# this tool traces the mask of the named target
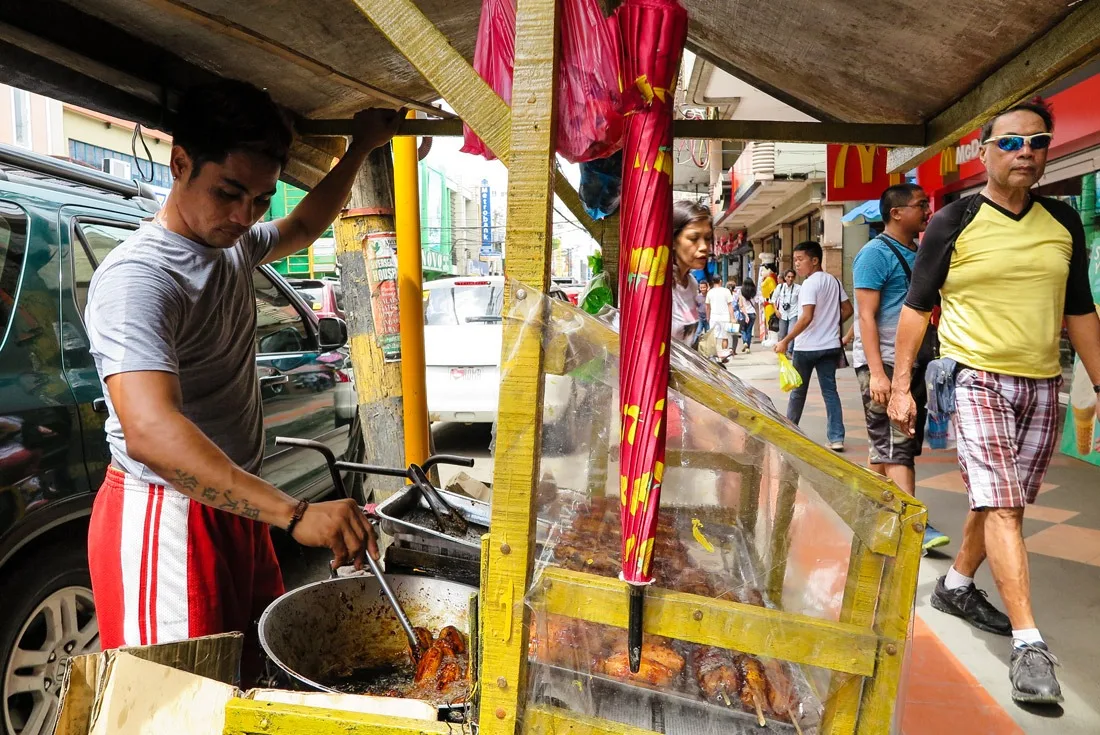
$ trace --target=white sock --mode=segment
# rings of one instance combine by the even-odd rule
[[[973,577],[968,577],[961,574],[952,566],[949,570],[945,578],[944,585],[947,590],[954,590],[964,588],[972,585],[974,581]]]
[[[1042,636],[1037,628],[1012,630],[1013,645],[1016,647],[1021,647],[1025,644],[1033,644],[1044,643]]]

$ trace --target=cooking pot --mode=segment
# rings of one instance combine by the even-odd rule
[[[348,691],[333,686],[339,679],[357,671],[387,668],[405,660],[408,640],[375,577],[363,575],[331,579],[309,584],[286,593],[268,606],[259,621],[259,640],[270,659],[305,688],[329,692]],[[387,574],[386,579],[413,625],[436,632],[450,624],[468,636],[470,629],[470,596],[477,591],[475,587],[445,580],[413,575]]]

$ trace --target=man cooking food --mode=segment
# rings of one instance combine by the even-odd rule
[[[357,131],[345,156],[287,217],[260,224],[289,156],[292,128],[268,94],[241,82],[225,81],[192,90],[182,98],[175,120],[170,166],[174,186],[160,212],[108,255],[91,279],[86,316],[91,346],[109,408],[106,430],[113,461],[94,504],[89,534],[89,563],[102,647],[155,644],[228,631],[243,631],[284,589],[268,526],[283,528],[302,545],[331,548],[337,564],[362,564],[364,553],[378,554],[371,526],[352,499],[318,503],[298,502],[258,476],[264,449],[264,429],[254,351],[256,320],[253,269],[308,247],[332,223],[345,203],[356,173],[370,152],[393,136],[401,114],[374,109],[356,116]]]

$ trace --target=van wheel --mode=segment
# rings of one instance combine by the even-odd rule
[[[42,548],[35,556],[35,563],[15,570],[0,589],[0,599],[5,601],[5,613],[0,619],[0,707],[4,735],[47,735],[53,731],[58,709],[58,696],[68,661],[71,657],[99,651],[99,633],[92,595],[85,544],[70,544]]]

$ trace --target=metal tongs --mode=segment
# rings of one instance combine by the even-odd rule
[[[343,498],[350,498],[343,481],[340,471],[406,478],[416,486],[428,503],[441,528],[457,535],[464,535],[468,526],[466,519],[450,507],[427,478],[427,472],[437,464],[446,464],[468,467],[474,466],[474,459],[453,455],[432,455],[420,466],[414,463],[405,469],[383,467],[337,460],[331,449],[326,445],[316,441],[291,437],[276,437],[275,444],[281,446],[293,446],[315,450],[324,456],[335,489]],[[370,554],[365,553],[367,564],[395,613],[406,635],[414,661],[418,661],[421,653],[416,634],[410,621],[385,578],[378,562]],[[333,567],[331,575],[336,577],[336,571]]]

